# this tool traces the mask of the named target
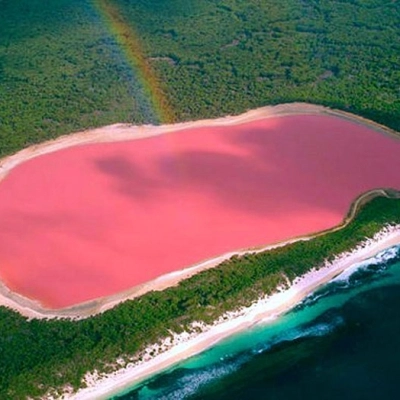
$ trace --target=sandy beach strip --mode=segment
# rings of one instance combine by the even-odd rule
[[[126,366],[109,375],[101,376],[95,371],[86,375],[86,383],[88,387],[81,389],[76,393],[65,393],[61,398],[79,400],[104,399],[121,392],[151,376],[168,368],[179,362],[203,351],[227,337],[251,327],[256,324],[270,321],[289,310],[318,288],[353,266],[374,256],[385,249],[400,245],[400,225],[393,227],[386,227],[371,239],[366,240],[353,251],[337,256],[334,261],[317,270],[314,270],[295,280],[289,289],[283,290],[271,296],[255,302],[251,307],[227,314],[212,326],[203,326],[203,332],[196,334],[183,333],[160,345],[148,349],[147,359],[139,363],[127,362]],[[158,355],[152,357],[148,355],[150,351],[161,351]],[[48,399],[55,398],[49,394]]]

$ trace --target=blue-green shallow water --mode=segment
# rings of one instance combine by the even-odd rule
[[[132,389],[129,393],[122,395],[117,399],[272,399],[378,399],[399,399],[400,369],[400,247],[388,250],[358,267],[350,274],[343,275],[308,297],[293,310],[272,323],[257,326],[231,338]]]

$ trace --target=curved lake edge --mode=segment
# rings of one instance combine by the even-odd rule
[[[125,291],[79,304],[74,306],[61,309],[51,309],[42,306],[40,302],[26,297],[9,289],[4,283],[0,281],[0,306],[4,306],[9,308],[28,318],[46,319],[61,318],[76,320],[91,317],[111,309],[123,302],[137,298],[151,291],[160,291],[175,286],[180,282],[208,269],[216,267],[226,260],[234,256],[240,256],[248,254],[256,254],[288,245],[297,242],[311,240],[317,237],[340,230],[348,226],[361,208],[372,199],[379,197],[396,198],[400,198],[400,193],[392,189],[386,189],[383,188],[370,191],[361,195],[352,203],[348,213],[340,224],[327,230],[313,233],[305,236],[298,237],[256,248],[245,249],[241,249],[227,253],[212,259],[206,260],[192,266],[166,274],[144,284],[136,286]]]
[[[108,143],[141,139],[194,128],[238,125],[268,118],[302,115],[326,115],[336,117],[362,125],[381,133],[400,139],[400,133],[373,121],[357,115],[323,106],[306,103],[288,103],[272,106],[267,106],[248,111],[239,115],[229,116],[213,119],[209,119],[161,125],[134,125],[123,123],[108,125],[103,127],[85,130],[61,136],[55,139],[30,146],[4,158],[0,159],[0,183],[14,167],[39,156],[75,146],[98,143]]]
[[[260,108],[238,116],[225,117],[214,120],[205,120],[158,126],[134,126],[123,124],[113,125],[77,133],[29,147],[13,155],[0,160],[0,181],[5,178],[10,171],[18,165],[26,161],[39,156],[74,146],[94,143],[133,140],[174,132],[185,129],[208,126],[220,126],[237,125],[261,119],[287,116],[292,115],[330,115],[365,125],[374,130],[394,137],[399,138],[399,133],[358,116],[320,106],[303,103],[292,103]],[[122,302],[142,295],[152,290],[161,290],[175,285],[180,281],[189,277],[199,272],[213,267],[234,255],[263,251],[300,240],[306,240],[325,233],[339,229],[347,224],[359,206],[365,203],[365,201],[378,195],[386,195],[395,193],[382,189],[376,189],[364,194],[354,201],[349,214],[339,226],[329,230],[272,244],[255,249],[246,249],[233,251],[215,258],[201,262],[185,269],[167,274],[146,283],[116,294],[62,309],[49,309],[44,307],[37,301],[29,299],[10,290],[0,281],[0,304],[9,307],[30,318],[85,318],[107,310]]]

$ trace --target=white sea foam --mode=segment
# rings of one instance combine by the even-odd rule
[[[348,282],[352,275],[356,272],[362,270],[368,269],[372,265],[383,265],[389,261],[398,257],[400,253],[400,246],[395,246],[378,253],[377,255],[359,263],[356,263],[343,271],[343,272],[333,279],[332,282]]]

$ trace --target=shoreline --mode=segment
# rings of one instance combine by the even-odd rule
[[[301,115],[325,115],[343,119],[354,123],[363,125],[378,132],[400,139],[400,133],[366,118],[357,115],[323,106],[306,103],[286,103],[272,106],[267,106],[251,110],[239,115],[227,116],[214,119],[208,119],[160,125],[133,125],[125,123],[118,123],[97,128],[83,130],[64,135],[52,140],[48,140],[38,144],[32,145],[13,154],[0,159],[0,182],[6,177],[11,170],[20,164],[36,157],[71,147],[97,143],[107,143],[142,139],[184,130],[205,127],[220,127],[243,124],[267,118],[272,118]]]
[[[375,123],[342,111],[332,110],[328,108],[304,103],[293,103],[274,106],[269,106],[253,110],[237,116],[228,116],[213,120],[204,120],[180,123],[171,125],[153,126],[149,125],[133,126],[126,124],[118,124],[76,133],[24,149],[17,153],[0,160],[0,184],[12,169],[24,162],[36,157],[71,147],[88,144],[133,140],[194,128],[209,126],[224,126],[235,125],[267,118],[282,117],[292,115],[329,115],[366,125],[370,128],[385,134],[389,134],[398,138],[399,134]],[[208,260],[204,260],[194,265],[161,276],[153,280],[112,295],[77,304],[70,307],[58,309],[44,307],[38,300],[30,299],[8,288],[6,284],[0,280],[0,305],[6,306],[29,318],[64,318],[79,319],[88,317],[105,311],[126,300],[135,298],[152,290],[161,290],[175,285],[180,281],[206,269],[214,267],[231,256],[263,251],[299,240],[308,240],[318,235],[339,229],[347,224],[361,204],[367,199],[380,194],[388,196],[389,192],[384,189],[376,189],[364,194],[354,201],[348,214],[343,223],[326,231],[314,233],[277,243],[270,243],[262,247],[236,250]]]
[[[175,286],[181,281],[189,278],[198,273],[215,267],[224,261],[234,256],[241,256],[247,254],[255,254],[270,250],[300,241],[307,241],[322,235],[337,231],[347,226],[352,221],[358,210],[363,204],[376,197],[382,196],[389,197],[393,197],[393,194],[388,193],[385,189],[375,189],[361,195],[352,203],[348,212],[340,224],[324,231],[321,231],[275,243],[267,244],[263,246],[252,248],[235,250],[210,259],[204,260],[191,266],[159,276],[155,279],[121,292],[108,296],[99,298],[73,306],[61,309],[54,309],[43,307],[39,301],[27,298],[20,294],[11,290],[0,280],[0,306],[4,306],[9,308],[30,319],[46,319],[61,318],[75,320],[84,319],[104,312],[113,308],[124,301],[131,300],[141,296],[151,291],[161,291],[167,288]],[[396,197],[400,195],[396,193]]]
[[[248,308],[228,313],[210,326],[198,325],[193,324],[193,328],[200,327],[202,331],[198,333],[185,333],[178,335],[174,335],[172,340],[167,338],[161,344],[152,346],[148,348],[143,361],[135,363],[132,359],[125,364],[121,359],[119,364],[120,368],[114,373],[99,375],[96,371],[86,374],[85,379],[87,387],[73,393],[67,389],[62,398],[75,400],[106,399],[113,395],[120,394],[150,377],[167,369],[174,365],[211,347],[225,338],[249,328],[257,324],[264,323],[275,319],[292,308],[315,290],[333,279],[343,272],[356,264],[366,260],[385,250],[395,246],[400,246],[400,225],[384,228],[371,239],[367,239],[351,251],[338,255],[332,263],[327,263],[318,270],[314,270],[296,279],[290,287],[258,301]],[[156,352],[156,356],[150,356],[151,352]],[[52,395],[46,398],[53,399]]]

